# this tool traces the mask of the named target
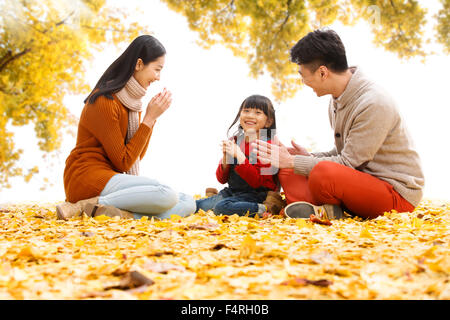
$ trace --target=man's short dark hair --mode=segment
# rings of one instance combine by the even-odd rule
[[[291,49],[291,61],[298,64],[306,65],[312,72],[316,71],[319,66],[323,65],[335,72],[342,72],[347,70],[348,68],[347,60],[344,46],[340,38],[336,32],[329,29],[317,30],[310,32],[296,43]]]

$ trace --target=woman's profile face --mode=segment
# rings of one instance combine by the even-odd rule
[[[144,66],[142,59],[138,59],[135,70],[134,75],[135,78],[143,88],[147,89],[150,84],[155,81],[160,80],[160,74],[165,62],[165,56],[162,56]]]

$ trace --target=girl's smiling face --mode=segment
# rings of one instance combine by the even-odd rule
[[[245,133],[255,133],[259,134],[259,130],[270,127],[271,122],[262,110],[255,108],[242,108],[240,115],[240,124],[243,129]]]

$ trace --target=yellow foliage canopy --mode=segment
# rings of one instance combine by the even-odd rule
[[[127,16],[125,12],[109,7],[104,0],[38,0],[24,1],[6,0],[0,2],[0,168],[0,188],[8,185],[8,177],[22,175],[22,168],[17,165],[22,150],[14,150],[13,133],[8,130],[8,125],[20,126],[33,123],[41,151],[49,152],[58,149],[61,142],[61,130],[75,123],[63,103],[63,96],[68,93],[76,94],[89,92],[84,77],[85,69],[83,62],[91,57],[95,51],[101,50],[106,43],[117,43],[131,40],[144,31],[137,23],[127,24],[123,22]],[[37,169],[33,168],[25,176],[29,178]]]
[[[405,1],[401,0],[351,0],[347,1],[327,0],[256,0],[212,0],[208,1],[198,0],[185,1],[177,0],[163,0],[171,9],[186,16],[190,28],[199,34],[201,46],[208,48],[217,43],[222,44],[231,50],[234,54],[247,60],[251,76],[256,77],[266,71],[273,78],[272,91],[278,101],[293,97],[298,88],[298,78],[296,66],[289,63],[289,50],[299,39],[314,29],[329,25],[336,21],[340,21],[346,25],[353,25],[360,19],[366,20],[372,29],[375,44],[397,54],[401,58],[426,55],[423,45],[428,40],[423,38],[423,28],[426,23],[425,15],[426,11],[414,0]],[[437,18],[437,39],[448,51],[450,47],[449,38],[449,0],[441,0],[443,7]]]

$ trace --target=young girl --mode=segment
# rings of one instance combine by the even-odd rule
[[[67,159],[64,174],[64,184],[67,202],[56,206],[58,219],[66,219],[79,215],[83,212],[90,216],[104,215],[140,218],[142,214],[165,218],[173,214],[184,216],[195,212],[195,201],[191,196],[176,193],[173,189],[150,178],[139,176],[139,162],[145,155],[156,119],[168,109],[171,103],[171,93],[165,89],[151,99],[145,110],[145,114],[141,123],[142,99],[151,83],[160,79],[160,74],[165,62],[165,48],[155,37],[144,35],[136,38],[123,53],[104,73],[87,99],[79,121],[76,145]]]
[[[235,214],[244,215],[248,212],[261,214],[268,211],[268,207],[264,203],[269,192],[278,190],[274,174],[270,165],[263,165],[257,160],[250,147],[250,143],[257,139],[264,139],[270,143],[270,138],[276,129],[275,112],[270,99],[259,95],[252,95],[244,100],[234,121],[228,130],[228,132],[239,119],[239,128],[236,134],[229,140],[222,141],[223,156],[217,168],[216,176],[219,182],[223,184],[228,183],[228,186],[215,195],[209,198],[197,200],[197,211],[201,209],[205,211],[212,209],[215,214],[224,214],[228,215]]]

